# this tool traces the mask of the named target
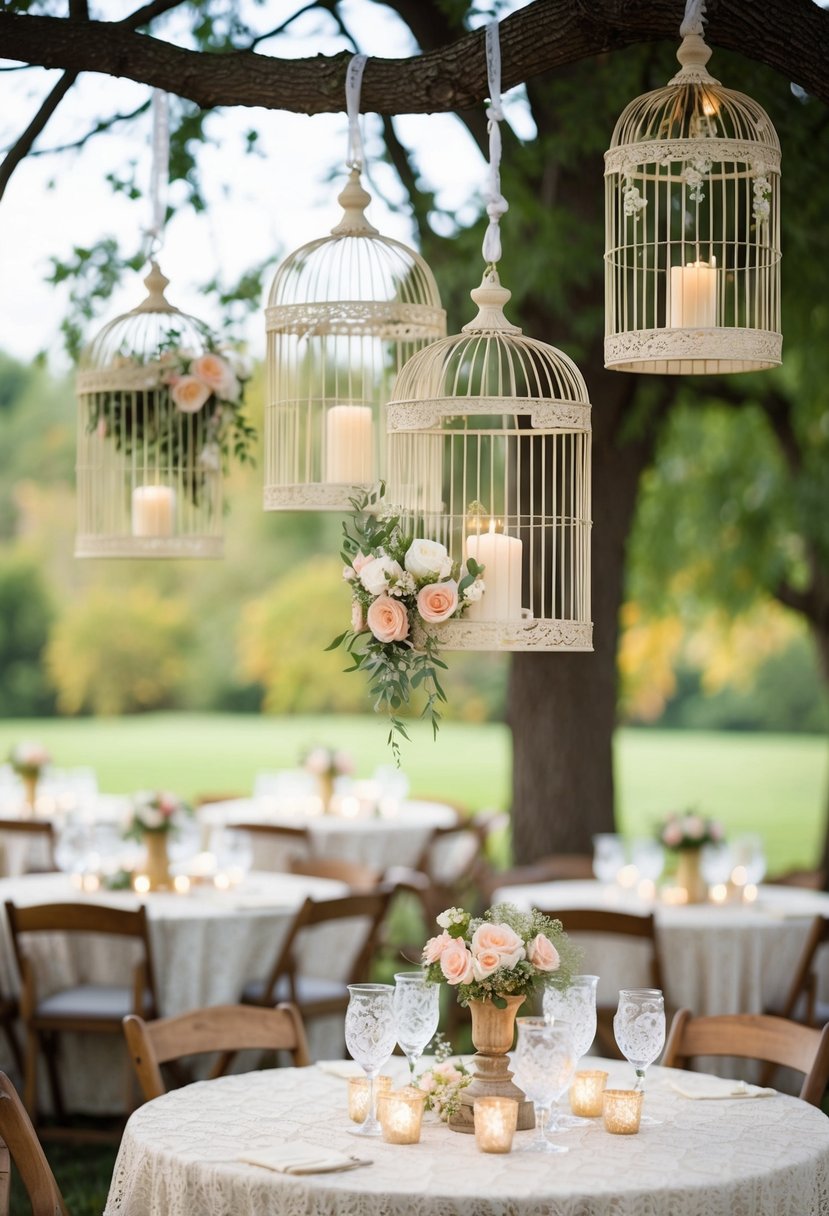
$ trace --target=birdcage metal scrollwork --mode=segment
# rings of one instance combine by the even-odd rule
[[[623,371],[677,374],[718,374],[771,368],[781,362],[780,301],[780,143],[767,113],[752,99],[722,86],[705,68],[710,56],[699,15],[676,52],[681,68],[667,86],[635,99],[619,117],[605,161],[606,205],[606,302],[605,363],[608,368]]]
[[[443,649],[452,650],[592,650],[592,627],[590,611],[591,455],[590,405],[584,380],[573,361],[552,346],[525,336],[505,318],[503,308],[510,297],[493,266],[487,268],[481,285],[471,293],[480,313],[460,334],[435,342],[411,358],[400,374],[388,410],[389,504],[401,510],[407,531],[444,543],[454,559],[464,562],[471,557],[484,567],[484,593],[460,617],[429,627]]]

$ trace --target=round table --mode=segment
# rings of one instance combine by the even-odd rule
[[[564,912],[569,908],[604,908],[641,914],[654,912],[666,997],[672,1008],[688,1007],[697,1015],[761,1012],[784,997],[814,916],[829,916],[829,894],[795,888],[760,886],[757,901],[745,904],[670,905],[643,901],[632,894],[591,880],[506,886],[495,892],[492,903],[506,901],[525,909],[533,907]],[[649,946],[639,941],[579,934],[579,943],[584,949],[584,970],[600,975],[598,998],[600,1004],[615,1003],[620,988],[650,983],[647,965]]]
[[[55,873],[0,880],[0,988],[7,995],[18,993],[19,982],[4,906],[7,900],[24,905],[82,900],[129,908],[146,903],[160,1015],[167,1016],[208,1005],[237,1002],[245,982],[265,975],[297,910],[307,896],[322,900],[347,893],[343,883],[286,874],[250,874],[245,882],[232,890],[196,889],[188,896],[161,892],[139,896],[132,892],[106,892],[84,896],[66,875]],[[69,1108],[92,1113],[123,1109],[123,1047],[114,1036],[104,1035],[93,1041],[87,1036],[63,1035],[61,1050],[61,1066]],[[55,988],[79,982],[124,982],[132,959],[118,939],[95,938],[58,941],[51,935],[29,945],[44,984],[51,978]],[[349,949],[353,924],[321,928],[315,943],[312,973],[325,976],[344,975],[354,952]],[[342,1017],[313,1026],[312,1054],[334,1055],[342,1043]]]
[[[381,816],[325,814],[305,814],[290,805],[280,806],[278,799],[264,797],[251,799],[240,799],[207,804],[198,811],[199,823],[208,831],[243,822],[257,822],[279,826],[308,828],[313,854],[321,858],[332,858],[368,864],[382,871],[392,866],[415,866],[434,828],[453,826],[457,821],[457,813],[451,806],[431,801],[405,801],[396,808],[395,813]],[[257,837],[254,843],[254,865],[260,869],[280,869],[281,855],[289,854],[293,849],[283,841],[268,841]]]
[[[496,1156],[479,1153],[473,1136],[454,1133],[440,1123],[425,1123],[419,1145],[397,1146],[350,1136],[344,1082],[312,1066],[223,1078],[193,1085],[151,1102],[133,1114],[124,1133],[104,1216],[341,1216],[587,1216],[824,1216],[829,1209],[829,1121],[819,1110],[787,1096],[697,1102],[680,1097],[669,1086],[674,1070],[652,1068],[648,1075],[647,1109],[662,1121],[631,1137],[607,1135],[599,1120],[557,1138],[572,1151],[546,1160],[517,1151],[534,1133],[518,1133],[511,1155]],[[330,1149],[370,1159],[368,1167],[341,1173],[289,1176],[238,1162],[241,1155],[285,1144]],[[630,1067],[616,1061],[605,1061],[611,1084],[631,1085]]]

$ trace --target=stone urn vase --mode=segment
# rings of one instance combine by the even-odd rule
[[[146,851],[145,868],[150,890],[155,891],[167,888],[170,884],[169,863],[167,844],[167,831],[146,831],[143,835],[143,841]]]
[[[701,848],[690,848],[679,851],[676,877],[677,885],[686,891],[688,904],[696,904],[706,902],[708,895],[708,889],[701,872]]]
[[[513,1098],[519,1102],[517,1130],[532,1129],[535,1125],[533,1104],[527,1100],[522,1090],[513,1082],[507,1054],[513,1046],[516,1014],[526,997],[519,995],[505,997],[506,1006],[500,1009],[490,1001],[469,1001],[469,1007],[472,1019],[472,1039],[477,1052],[472,1061],[474,1071],[472,1082],[462,1091],[460,1109],[449,1120],[449,1127],[455,1131],[470,1133],[474,1131],[473,1107],[476,1097],[497,1096]]]

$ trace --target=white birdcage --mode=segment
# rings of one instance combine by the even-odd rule
[[[348,182],[338,198],[345,212],[329,236],[303,246],[284,261],[273,279],[266,315],[268,379],[265,424],[265,478],[264,505],[266,510],[349,510],[352,497],[385,475],[385,408],[394,380],[405,361],[425,344],[445,334],[445,317],[432,271],[420,256],[400,242],[380,235],[363,214],[371,196],[362,188],[358,167],[352,167]]]
[[[222,467],[221,437],[239,400],[240,384],[227,360],[213,353],[211,336],[203,324],[169,304],[164,293],[168,282],[154,261],[145,281],[148,297],[132,311],[108,323],[82,354],[76,385],[79,409],[77,471],[78,529],[75,552],[77,557],[222,557]]]
[[[484,567],[484,595],[460,617],[429,628],[444,649],[455,650],[593,650],[590,599],[591,465],[590,405],[582,374],[568,357],[548,344],[526,337],[506,319],[502,308],[511,296],[490,264],[479,287],[471,293],[480,313],[461,333],[434,343],[410,359],[398,378],[394,399],[388,406],[389,502],[402,510],[407,532],[442,542],[457,561],[473,558]]]
[[[771,368],[781,362],[780,301],[780,144],[769,117],[754,100],[721,86],[705,69],[711,53],[702,36],[702,4],[690,0],[677,56],[682,68],[666,86],[634,100],[619,117],[605,161],[606,203],[606,299],[605,364],[613,370],[673,374],[717,374]]]

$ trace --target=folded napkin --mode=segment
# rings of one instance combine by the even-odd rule
[[[369,1162],[331,1150],[306,1146],[283,1145],[271,1148],[258,1150],[240,1156],[239,1160],[244,1163],[255,1165],[281,1173],[294,1175],[329,1172],[348,1170]]]
[[[742,1081],[706,1076],[695,1077],[687,1076],[669,1082],[671,1088],[685,1098],[696,1100],[757,1098],[776,1095],[776,1090],[748,1084]]]

